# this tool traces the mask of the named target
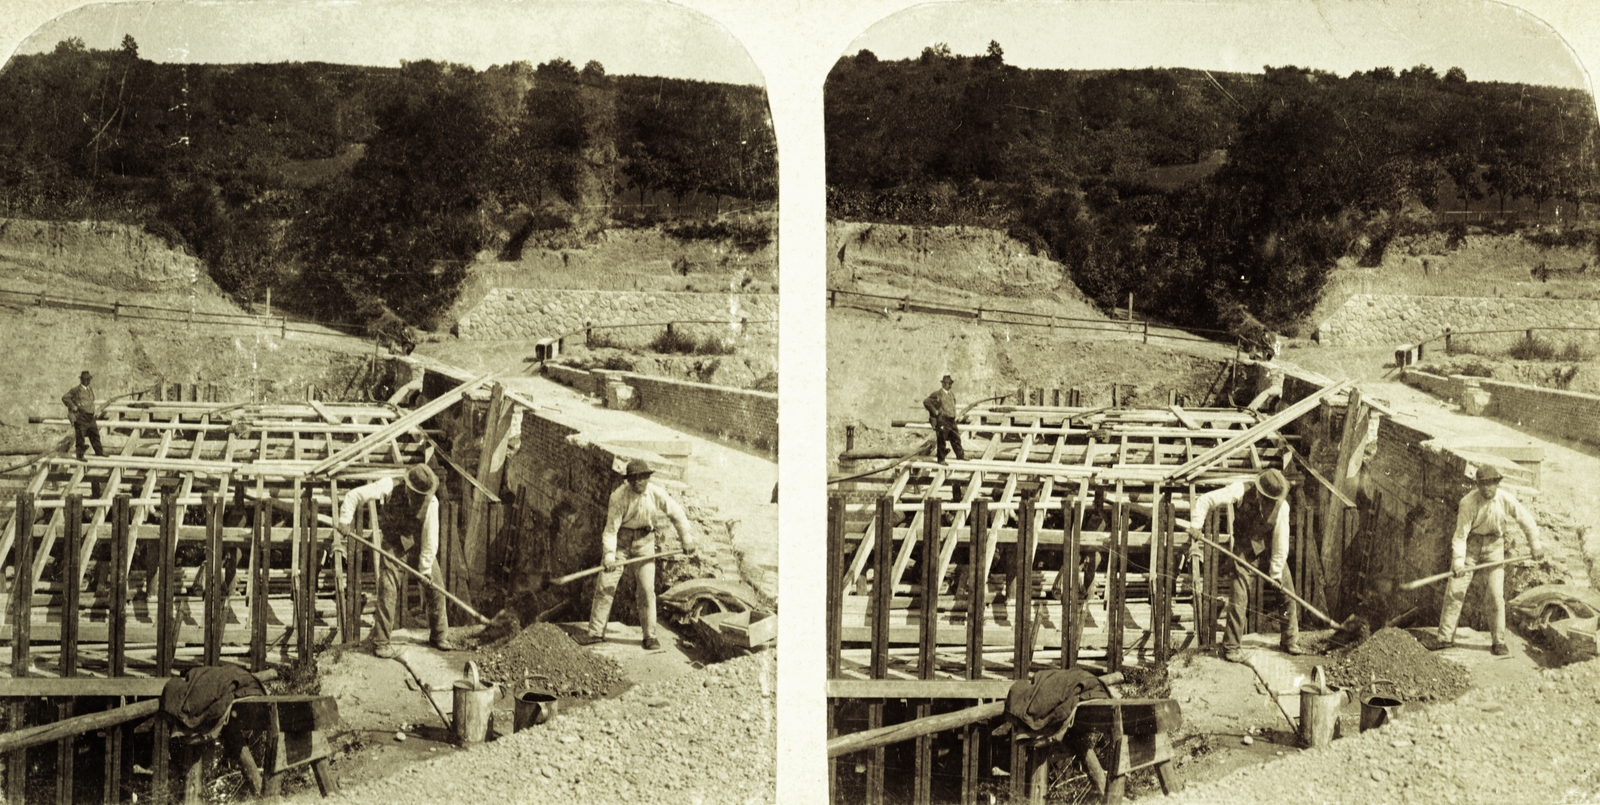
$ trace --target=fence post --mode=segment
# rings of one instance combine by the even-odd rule
[[[855,438],[855,425],[847,425],[845,429],[846,439],[846,451],[853,450]]]
[[[1452,328],[1447,327],[1444,333],[1445,351],[1446,355],[1452,354]]]
[[[113,313],[114,321],[118,321],[120,318],[120,300],[115,300],[113,306]]]
[[[1128,296],[1127,313],[1127,319],[1130,329],[1133,322],[1133,294],[1131,291]]]
[[[286,338],[287,326],[287,318],[280,316],[280,337]]]
[[[1148,345],[1149,333],[1149,323],[1144,321],[1143,326],[1143,343]]]

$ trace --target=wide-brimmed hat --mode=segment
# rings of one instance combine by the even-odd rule
[[[87,370],[85,370],[80,373],[80,379],[83,380],[92,379],[92,374]]]
[[[940,383],[947,381],[953,382],[954,381],[953,377],[949,374],[945,374],[941,379]]]
[[[425,465],[419,464],[408,469],[405,478],[407,488],[416,493],[425,495],[434,493],[438,486],[438,478],[431,468]]]
[[[1264,496],[1276,500],[1282,500],[1286,497],[1288,490],[1288,483],[1282,472],[1276,469],[1269,469],[1259,474],[1256,478],[1254,483],[1256,491]]]
[[[625,473],[625,477],[630,478],[638,477],[642,476],[647,477],[655,473],[647,461],[641,458],[634,458],[628,462]]]
[[[1502,474],[1494,465],[1487,465],[1479,468],[1476,477],[1477,483],[1485,483],[1499,481],[1503,478]]]

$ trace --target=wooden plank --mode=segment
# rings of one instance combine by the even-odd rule
[[[1284,410],[1251,427],[1242,433],[1205,452],[1173,471],[1171,477],[1175,479],[1184,480],[1197,476],[1230,455],[1263,439],[1318,406],[1322,400],[1353,385],[1353,381],[1347,380],[1327,387],[1295,403]]]
[[[882,679],[831,679],[826,682],[826,697],[840,699],[931,699],[980,700],[1004,700],[1015,681],[1006,679],[951,680],[927,679],[904,680]]]
[[[921,631],[919,637],[918,674],[921,680],[933,680],[936,673],[938,620],[937,616],[938,594],[941,581],[935,554],[940,526],[940,501],[931,495],[924,501],[923,524],[923,554],[920,564],[922,572]],[[918,805],[931,805],[934,760],[931,736],[918,736],[915,751],[915,763],[914,802]],[[917,718],[926,718],[932,714],[930,704],[918,704]]]
[[[336,471],[339,467],[357,460],[382,443],[420,424],[453,405],[469,392],[481,386],[493,377],[495,373],[489,373],[464,383],[406,415],[399,418],[373,433],[369,434],[335,455],[315,464],[307,471],[306,475],[321,475]]]
[[[270,529],[266,527],[269,509],[267,499],[257,499],[255,504],[252,522],[257,532],[252,542],[250,562],[252,582],[250,614],[251,618],[250,669],[258,674],[266,668],[266,633],[268,609],[267,604],[268,578],[271,562]]]
[[[986,578],[969,574],[969,591],[967,627],[967,679],[980,679],[983,671],[983,660],[981,648],[984,640],[984,618],[980,614],[984,611]],[[973,503],[971,540],[969,544],[969,557],[984,556],[988,549],[988,520],[987,501],[980,498]]]
[[[176,624],[172,616],[176,587],[176,527],[183,513],[169,487],[161,512],[163,531],[160,547],[157,590],[158,604],[156,611],[157,633],[157,676],[169,676],[172,672],[176,646]],[[165,756],[164,744],[158,743],[156,756]]]
[[[71,676],[76,672],[78,648],[78,631],[80,612],[80,580],[75,576],[79,563],[78,553],[82,543],[82,497],[75,494],[67,496],[66,518],[61,572],[64,589],[62,612],[61,656],[60,667],[63,676]]]
[[[124,671],[127,617],[128,579],[127,569],[129,562],[127,556],[131,543],[126,536],[132,516],[128,495],[118,495],[115,499],[112,516],[112,558],[109,583],[108,633],[107,642],[109,673],[113,676],[120,676]]]
[[[829,499],[826,553],[826,599],[825,606],[826,674],[829,679],[838,677],[840,665],[840,632],[842,620],[844,528],[844,501],[840,495],[831,495]]]
[[[222,527],[226,497],[208,493],[204,507],[208,534],[206,556],[206,563],[203,567],[206,577],[204,601],[205,613],[205,649],[203,661],[205,665],[215,665],[220,659],[225,618],[223,610],[225,591],[222,587],[224,581]]]
[[[330,411],[328,407],[317,401],[308,399],[307,403],[323,421],[330,425],[341,425],[341,420]]]
[[[46,677],[12,678],[0,678],[0,697],[42,697],[53,698],[76,697],[158,697],[169,680],[157,677],[93,677],[75,676],[58,678]]]
[[[878,521],[875,516],[869,523],[867,530],[862,536],[843,579],[844,587],[849,588],[854,586],[865,569],[865,564],[875,544],[877,536],[875,532]],[[886,497],[897,500],[911,478],[911,468],[902,466]]]
[[[874,571],[871,622],[873,633],[871,672],[873,678],[881,679],[886,675],[890,601],[893,596],[894,580],[890,577],[892,543],[884,538],[874,550]],[[880,499],[878,509],[878,529],[881,534],[891,533],[894,514],[891,498],[885,497]]]
[[[33,663],[30,653],[31,603],[31,590],[26,587],[31,576],[23,570],[31,566],[33,542],[31,538],[20,538],[15,543],[16,565],[17,570],[11,597],[13,603],[12,670],[14,677],[28,677]],[[8,802],[26,803],[26,779],[29,766],[25,751],[17,751],[7,754],[6,796]],[[15,511],[17,524],[30,524],[33,518],[31,493],[18,494]],[[14,732],[26,727],[26,706],[24,700],[12,700],[10,704],[10,730]]]

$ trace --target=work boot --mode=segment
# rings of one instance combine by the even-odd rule
[[[1431,651],[1438,651],[1453,648],[1455,645],[1454,641],[1446,641],[1435,636],[1428,639],[1426,648]]]
[[[1246,656],[1244,651],[1240,647],[1225,648],[1221,657],[1226,661],[1236,663],[1241,663],[1245,662]]]
[[[399,657],[404,649],[393,643],[387,643],[375,646],[373,652],[374,656],[385,659],[394,659]]]
[[[1298,656],[1305,654],[1304,650],[1297,639],[1280,641],[1280,650],[1287,654]]]
[[[1493,643],[1491,649],[1491,653],[1496,656],[1506,656],[1510,654],[1510,651],[1508,647],[1505,643]]]
[[[602,637],[585,632],[573,636],[573,640],[580,645],[584,646],[597,644],[604,641]]]
[[[456,642],[446,637],[441,636],[430,640],[431,646],[437,650],[446,652],[455,651],[460,648]]]
[[[660,648],[660,641],[653,637],[652,637],[642,639],[641,646],[644,650],[656,650]]]

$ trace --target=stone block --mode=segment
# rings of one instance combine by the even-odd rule
[[[1463,389],[1461,401],[1463,412],[1469,415],[1478,416],[1484,416],[1492,402],[1492,395],[1480,387],[1469,387]]]
[[[606,407],[619,410],[636,410],[639,406],[636,390],[625,382],[617,381],[608,381],[605,386],[605,393]]]

